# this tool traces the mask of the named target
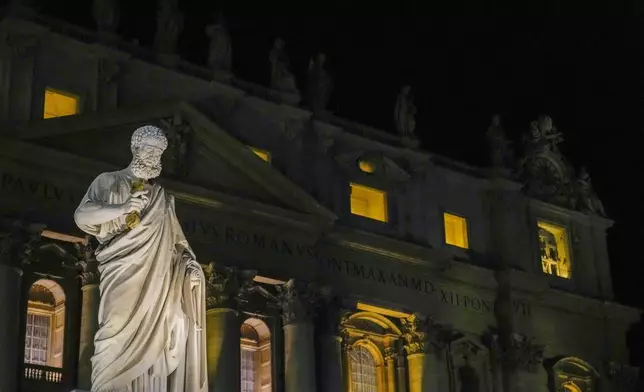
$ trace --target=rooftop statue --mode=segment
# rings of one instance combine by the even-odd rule
[[[487,130],[486,137],[488,141],[493,168],[511,168],[513,158],[512,155],[511,142],[507,140],[504,129],[501,123],[501,119],[499,115],[493,115],[491,123]]]
[[[210,68],[216,71],[231,71],[232,51],[231,40],[223,15],[219,13],[212,24],[208,25],[205,30],[207,35],[210,39],[209,47],[209,51],[207,63]]]
[[[415,134],[416,122],[415,118],[416,112],[416,108],[414,104],[414,98],[410,86],[406,85],[402,87],[398,96],[394,112],[394,118],[397,132],[402,136],[405,136],[411,138],[415,138]]]
[[[309,67],[308,94],[308,103],[312,112],[317,113],[324,111],[326,109],[333,87],[333,81],[327,72],[324,67],[327,55],[320,53],[315,58],[310,60]]]
[[[178,39],[184,27],[184,16],[179,9],[177,0],[160,0],[157,12],[157,27],[154,44],[155,49],[163,53],[174,53],[176,50]]]
[[[120,19],[119,0],[94,0],[92,10],[97,29],[101,33],[115,33],[118,27]]]
[[[203,271],[186,239],[177,219],[173,196],[166,193],[162,186],[152,180],[161,174],[161,156],[169,144],[161,128],[148,125],[137,129],[131,138],[132,163],[123,170],[100,174],[89,187],[74,215],[75,221],[79,228],[98,239],[100,245],[95,253],[100,276],[99,328],[94,338],[95,350],[92,362],[92,392],[122,391],[143,392],[206,392],[208,385],[206,369],[205,302],[205,281]]]
[[[271,88],[278,91],[289,92],[298,92],[294,76],[290,70],[290,61],[284,49],[285,43],[281,38],[277,38],[274,43],[273,49],[270,51],[269,58],[271,65]]]

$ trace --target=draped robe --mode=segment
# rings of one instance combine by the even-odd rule
[[[100,275],[100,302],[98,316],[99,327],[94,339],[95,351],[92,360],[92,392],[207,392],[205,314],[205,282],[203,272],[186,240],[175,213],[174,198],[166,193],[159,184],[147,186],[149,201],[141,213],[141,223],[130,231],[125,231],[125,216],[100,225],[78,225],[82,230],[96,237],[101,244],[96,252]],[[122,171],[100,174],[90,186],[81,204],[92,202],[108,204],[122,204],[130,197],[133,178]]]

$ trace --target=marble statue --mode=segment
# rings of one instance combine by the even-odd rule
[[[333,88],[333,81],[324,68],[324,64],[326,60],[326,54],[319,53],[315,59],[311,59],[309,65],[308,94],[308,102],[311,110],[315,113],[317,113],[325,110]]]
[[[395,123],[397,132],[402,136],[413,137],[416,125],[415,115],[416,113],[416,108],[413,102],[414,100],[410,86],[406,85],[402,87],[397,99],[394,115]]]
[[[545,149],[557,153],[559,152],[557,145],[564,141],[562,135],[553,124],[552,118],[546,115],[540,115],[537,120],[530,123],[530,143],[532,148],[541,149]]]
[[[123,170],[101,174],[90,185],[74,215],[76,225],[85,232],[96,237],[100,244],[95,253],[100,275],[99,327],[94,339],[95,351],[92,360],[92,392],[206,392],[208,386],[206,366],[205,305],[205,280],[203,271],[186,239],[176,216],[174,198],[165,192],[164,188],[152,180],[160,175],[162,154],[169,144],[161,128],[147,125],[137,129],[131,138],[132,163]]]
[[[179,9],[177,0],[160,0],[159,7],[157,13],[157,28],[154,40],[154,46],[157,51],[164,53],[174,53],[176,50],[178,39],[184,27],[184,16]]]
[[[290,61],[284,49],[285,43],[281,38],[277,38],[274,43],[273,49],[270,51],[269,60],[271,64],[271,88],[275,90],[287,92],[297,92],[298,90],[296,86],[294,75],[290,71]]]
[[[595,192],[593,188],[590,175],[585,167],[581,167],[578,174],[576,181],[578,209],[581,211],[602,216],[606,216],[605,210],[601,201]]]
[[[487,131],[486,136],[489,145],[492,164],[494,168],[505,168],[511,165],[510,164],[512,159],[511,143],[507,139],[502,125],[501,124],[501,119],[499,115],[493,115],[491,123]]]
[[[119,0],[94,0],[92,9],[94,18],[98,31],[101,32],[114,33],[118,26],[120,19]]]
[[[210,68],[214,70],[225,71],[231,70],[232,52],[231,39],[224,20],[223,15],[219,12],[214,23],[209,25],[205,28],[205,32],[210,39],[209,47],[209,51],[207,63]]]

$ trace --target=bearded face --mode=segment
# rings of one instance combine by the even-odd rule
[[[144,145],[137,148],[134,152],[132,162],[130,166],[133,174],[139,178],[147,180],[158,177],[161,173],[162,168],[161,159],[163,152],[162,148]]]

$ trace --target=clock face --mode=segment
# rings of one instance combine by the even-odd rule
[[[535,191],[544,196],[553,196],[557,194],[564,180],[563,175],[557,164],[547,157],[542,156],[538,156],[533,159],[531,167],[532,181]]]

